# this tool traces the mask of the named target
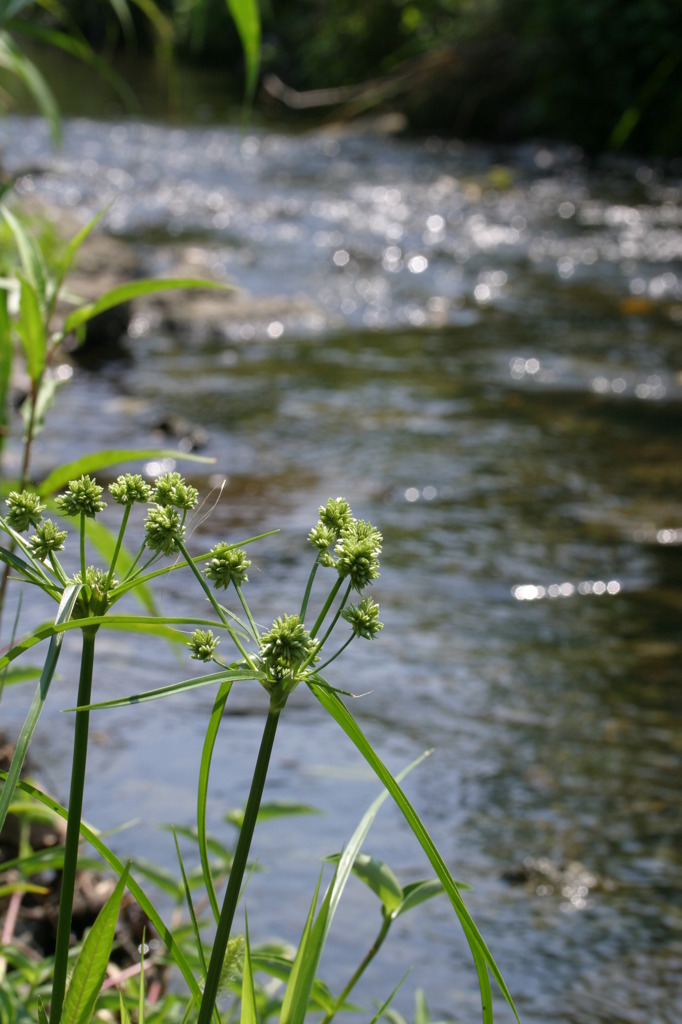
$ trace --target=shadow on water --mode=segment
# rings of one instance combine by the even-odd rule
[[[304,139],[168,130],[156,125],[102,126],[80,121],[70,126],[59,168],[87,204],[119,189],[112,230],[136,241],[143,264],[159,271],[197,250],[254,297],[247,311],[211,320],[165,322],[144,309],[132,323],[129,364],[76,373],[43,450],[47,463],[84,446],[78,418],[96,403],[99,414],[85,445],[148,444],[159,418],[176,411],[205,430],[217,470],[192,478],[203,489],[227,475],[226,499],[200,529],[197,544],[281,527],[254,555],[253,604],[264,623],[296,602],[307,571],[304,539],[321,502],[343,492],[359,515],[380,525],[386,539],[383,572],[376,588],[386,626],[377,644],[352,654],[336,682],[368,694],[353,707],[393,768],[427,747],[437,751],[409,786],[455,873],[475,885],[469,902],[528,1024],[674,1024],[682,1018],[680,699],[682,524],[680,517],[680,186],[639,168],[594,178],[573,163],[542,168],[556,153],[517,154],[514,188],[494,189],[486,153],[440,144],[311,136]],[[106,720],[90,799],[116,822],[128,818],[143,776],[150,820],[192,815],[191,781],[210,695]],[[373,791],[342,744],[301,695],[276,753],[273,793],[335,808],[332,816],[263,838],[264,865],[288,849],[301,893],[309,893],[319,856],[342,844]],[[391,988],[411,962],[436,1014],[473,1019],[467,953],[436,903],[424,918],[404,925],[407,942],[377,971],[370,992]],[[260,704],[245,692],[236,696],[240,727],[217,757],[216,806],[238,804],[253,754]],[[416,877],[425,870],[390,811],[371,850]],[[141,678],[178,672],[171,657],[136,650]],[[30,185],[56,202],[65,200],[61,176],[53,172]],[[262,911],[263,932],[296,931],[294,918]],[[354,951],[339,938],[330,976],[352,967]],[[270,872],[252,883],[279,905],[278,879]],[[163,601],[182,608],[183,589],[170,580]],[[262,316],[263,302],[277,291],[285,312]],[[125,653],[112,648],[111,693]],[[168,859],[172,854],[161,838],[144,851]],[[48,753],[62,741],[42,736]],[[362,913],[351,893],[348,914]]]

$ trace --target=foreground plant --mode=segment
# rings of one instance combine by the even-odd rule
[[[188,983],[199,1024],[216,1019],[218,997],[224,985],[226,964],[234,960],[234,922],[279,722],[293,691],[303,683],[353,742],[385,788],[338,859],[335,874],[318,910],[315,898],[297,954],[289,968],[279,1019],[284,1024],[302,1023],[312,1005],[324,1010],[326,1024],[346,1005],[347,997],[373,956],[366,957],[337,998],[321,999],[316,971],[329,926],[349,874],[353,868],[382,899],[384,919],[376,944],[378,949],[396,916],[442,889],[449,898],[465,932],[478,973],[484,1022],[493,1021],[490,974],[514,1008],[496,965],[466,909],[458,887],[396,779],[383,764],[341,698],[350,694],[331,685],[321,674],[356,637],[373,640],[382,629],[378,606],[366,592],[378,576],[382,536],[372,524],[354,517],[345,499],[329,499],[308,538],[316,553],[299,608],[284,610],[268,629],[260,629],[244,595],[250,563],[243,545],[220,542],[209,552],[194,557],[188,550],[186,533],[199,493],[174,471],[150,483],[128,473],[109,486],[109,494],[122,510],[119,532],[108,564],[101,568],[87,563],[87,524],[104,509],[103,489],[88,475],[72,480],[54,503],[59,514],[76,522],[78,571],[70,576],[63,566],[69,533],[44,516],[44,503],[32,492],[14,492],[7,500],[8,511],[0,525],[16,549],[0,548],[0,557],[27,583],[40,588],[59,605],[55,622],[34,631],[0,659],[0,670],[42,639],[50,639],[45,667],[0,798],[0,828],[19,784],[19,772],[51,683],[65,631],[80,629],[82,644],[71,780],[57,941],[50,999],[50,1024],[59,1024],[71,990],[67,985],[72,905],[80,835],[94,841],[81,819],[90,715],[94,709],[129,705],[208,685],[219,686],[206,732],[198,783],[197,836],[202,877],[215,928],[208,953],[188,884],[184,888],[194,931],[200,976],[192,975],[171,934],[131,876],[126,884],[153,919]],[[233,683],[257,682],[267,694],[268,706],[261,741],[222,900],[218,898],[206,827],[210,764],[220,725]],[[96,639],[99,629],[121,626],[184,641],[191,659],[211,665],[211,672],[164,687],[106,702],[93,701],[92,689]],[[385,795],[392,797],[435,868],[437,890],[424,883],[403,890],[388,870],[359,857],[361,844]],[[212,618],[178,618],[112,615],[112,607],[126,595],[179,568],[191,574],[212,609]],[[257,960],[246,933],[242,974],[241,1021],[258,1020],[252,970]],[[136,504],[144,508],[141,541],[130,554],[124,542]],[[106,856],[120,876],[124,866]],[[193,625],[189,638],[176,627]],[[222,602],[232,594],[237,611]],[[222,656],[223,646],[234,651],[233,658]]]

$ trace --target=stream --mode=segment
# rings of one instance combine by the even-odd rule
[[[104,229],[133,250],[140,273],[213,277],[239,292],[136,304],[122,353],[92,368],[76,363],[36,448],[35,473],[101,448],[201,443],[214,464],[177,463],[202,495],[227,480],[222,499],[191,537],[196,551],[277,528],[280,532],[252,546],[248,599],[259,623],[297,609],[314,554],[305,539],[327,497],[342,495],[385,535],[381,577],[373,588],[385,627],[373,644],[358,641],[329,670],[329,682],[362,695],[351,708],[387,765],[397,772],[426,749],[434,751],[405,784],[455,877],[472,885],[467,903],[505,978],[524,1024],[677,1024],[682,1018],[682,704],[680,680],[682,589],[682,172],[622,158],[590,169],[573,149],[532,145],[497,149],[432,138],[410,140],[346,128],[297,135],[261,129],[70,119],[57,152],[38,118],[15,116],[0,121],[2,164],[19,176],[16,190],[83,220],[112,202]],[[299,936],[323,856],[339,851],[379,789],[349,742],[308,693],[297,692],[281,722],[265,799],[307,802],[325,814],[269,822],[256,841],[257,871],[246,890],[251,941]],[[110,841],[116,849],[175,867],[173,843],[164,823],[192,824],[200,749],[214,693],[206,687],[172,699],[95,715],[85,818],[102,828],[138,821]],[[358,1003],[385,998],[412,965],[394,1004],[412,1019],[415,988],[424,987],[434,1020],[480,1021],[475,971],[458,925],[443,899],[404,916],[357,992]],[[266,706],[255,686],[233,693],[213,766],[211,827],[227,841],[224,812],[244,802]],[[98,700],[160,686],[191,673],[174,651],[111,633],[101,635]],[[349,885],[320,970],[326,981],[340,988],[380,926],[377,902],[358,883]],[[67,793],[70,722],[58,709],[74,703],[76,643],[68,649],[35,742],[46,781],[62,799]],[[403,884],[432,872],[396,811],[385,805],[364,847],[393,866]],[[14,686],[3,695],[4,730],[17,729],[29,705],[29,689]],[[165,613],[189,613],[192,589],[172,574],[160,595]],[[188,422],[170,442],[158,426],[174,417]],[[496,1020],[508,1024],[513,1014],[496,995]],[[19,455],[16,440],[6,455],[10,469]]]

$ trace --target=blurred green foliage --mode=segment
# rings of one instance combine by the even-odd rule
[[[262,64],[296,90],[337,89],[368,82],[365,108],[382,105],[403,111],[414,129],[506,140],[539,136],[575,141],[592,154],[618,147],[656,155],[673,156],[682,153],[682,4],[679,0],[588,0],[570,3],[546,0],[276,0],[260,0],[263,29]],[[242,60],[239,41],[224,0],[160,0],[158,5],[173,23],[175,52],[183,58],[218,63],[238,72]],[[64,4],[94,44],[125,36],[108,0],[65,0]],[[153,30],[133,5],[141,47],[153,43]],[[372,83],[387,79],[392,88],[372,90]]]

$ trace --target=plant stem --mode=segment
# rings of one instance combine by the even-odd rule
[[[319,554],[310,573],[301,607],[300,616],[301,621],[304,621],[313,584],[320,563]]]
[[[330,1024],[337,1011],[342,1008],[345,1001],[370,963],[379,951],[387,935],[393,919],[385,915],[378,934],[370,948],[345,986],[334,1002],[333,1006],[321,1020],[319,1024]]]
[[[227,946],[238,901],[265,783],[280,712],[270,707],[266,721],[241,828],[227,885],[204,988],[204,992],[197,1024],[209,1024],[217,997]]]
[[[86,766],[89,723],[89,710],[76,711],[71,781],[58,921],[49,1024],[59,1024],[63,1006],[68,967],[68,957],[79,844]],[[95,639],[97,627],[84,627],[77,704],[81,707],[91,702]]]
[[[343,582],[343,577],[339,576],[332,588],[324,605],[313,627],[310,632],[310,637],[315,637],[317,634]]]
[[[86,562],[85,539],[85,513],[80,513],[80,551],[81,573],[81,581],[84,586],[86,585]]]
[[[210,603],[225,626],[237,648],[249,667],[255,670],[255,666],[245,648],[244,648],[222,609],[213,594],[204,577],[194,562],[182,541],[178,539],[177,544],[178,548],[207,596]]]
[[[114,576],[115,567],[121,548],[125,532],[133,504],[127,504],[124,509],[122,520],[118,535],[107,581],[107,590],[111,587]]]

